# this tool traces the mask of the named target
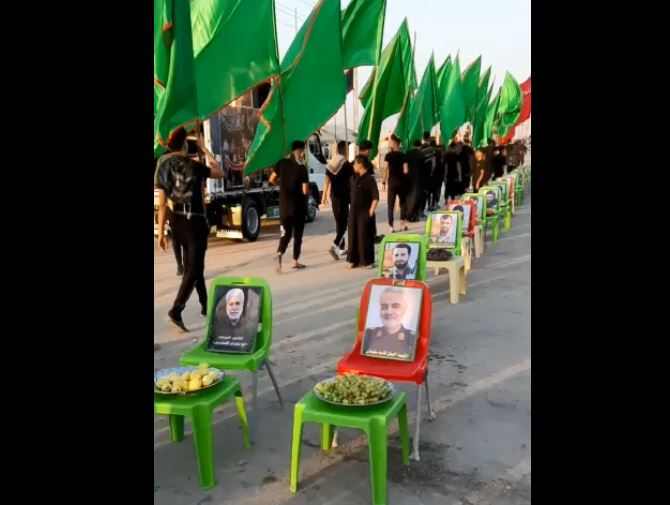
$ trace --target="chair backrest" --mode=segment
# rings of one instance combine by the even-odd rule
[[[259,321],[261,328],[257,333],[253,352],[257,352],[263,350],[264,353],[269,354],[272,337],[272,297],[269,285],[267,281],[261,278],[241,277],[218,277],[213,279],[210,287],[208,305],[205,338],[202,344],[203,348],[207,350],[208,340],[212,330],[217,304],[228,289],[236,287],[243,288],[260,288],[261,298],[261,303],[259,317]]]
[[[508,192],[509,188],[508,184],[500,179],[497,179],[497,180],[489,183],[490,186],[496,186],[500,188],[502,192],[502,198],[501,203],[503,203],[503,205],[507,205],[509,202],[509,196]]]
[[[359,315],[358,319],[356,339],[353,352],[360,355],[364,335],[366,330],[366,324],[371,295],[373,286],[393,286],[415,288],[420,288],[422,291],[420,315],[416,345],[416,349],[413,362],[420,361],[427,358],[430,344],[431,332],[432,310],[432,297],[430,289],[424,282],[418,281],[394,281],[391,279],[370,279],[365,286],[361,298]],[[389,362],[389,366],[393,366],[393,361],[389,360],[384,360]]]
[[[457,256],[461,256],[461,245],[463,233],[463,212],[449,210],[444,211],[432,211],[427,218],[425,234],[429,249],[444,248],[452,252]],[[441,231],[443,219],[447,223],[450,217],[452,224],[446,234]],[[455,232],[452,231],[455,222]]]
[[[417,234],[394,233],[383,237],[379,251],[379,257],[377,273],[378,278],[388,278],[395,275],[395,268],[393,265],[393,251],[398,244],[406,244],[410,247],[409,260],[409,266],[414,265],[411,276],[416,280],[426,280],[426,266],[427,244],[424,236]],[[400,249],[406,250],[406,248],[402,247]]]
[[[481,194],[485,197],[484,199],[486,207],[484,211],[493,210],[497,215],[500,211],[500,207],[502,196],[502,188],[499,186],[488,185],[481,188],[479,192]]]
[[[480,193],[465,193],[462,197],[462,201],[476,200],[476,205],[477,217],[481,220],[485,219],[486,215],[486,199],[484,195]]]
[[[476,202],[467,201],[463,198],[460,200],[452,200],[447,206],[447,210],[461,212],[462,214],[462,223],[463,235],[469,235],[473,233],[476,222]]]
[[[515,202],[515,178],[512,174],[508,174],[499,180],[507,184],[507,189],[508,201],[514,204]]]

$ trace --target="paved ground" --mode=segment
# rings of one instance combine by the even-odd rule
[[[271,358],[286,404],[282,411],[266,374],[260,373],[258,425],[253,450],[243,449],[238,421],[230,405],[217,410],[214,427],[217,487],[207,492],[200,490],[190,428],[182,444],[170,444],[165,418],[155,417],[155,503],[159,505],[237,504],[278,505],[363,505],[371,504],[367,448],[364,438],[357,431],[345,430],[340,434],[340,446],[327,454],[320,453],[318,427],[307,424],[302,454],[300,489],[294,496],[288,490],[293,404],[317,382],[335,374],[337,361],[353,344],[355,316],[363,285],[375,272],[364,270],[348,270],[344,261],[334,262],[326,250],[334,235],[334,222],[330,208],[321,209],[314,223],[307,225],[301,260],[309,267],[305,270],[278,275],[273,272],[271,254],[276,249],[279,233],[277,224],[264,228],[257,243],[213,241],[208,249],[206,279],[221,275],[252,275],[266,278],[271,284],[275,317]],[[421,462],[412,462],[408,469],[401,464],[397,432],[391,435],[388,476],[390,504],[414,505],[530,505],[531,446],[530,363],[531,204],[529,194],[523,207],[518,208],[511,228],[496,245],[489,244],[485,255],[476,263],[468,278],[468,295],[457,305],[448,305],[448,276],[428,274],[433,297],[431,360],[431,389],[437,420],[422,423]],[[157,251],[155,258],[155,339],[163,348],[155,353],[155,369],[177,365],[178,356],[204,334],[204,323],[194,294],[183,316],[191,334],[176,334],[164,319],[179,283],[172,254]],[[399,386],[408,393],[412,434],[416,388]],[[250,374],[240,373],[248,408],[250,414]],[[385,233],[385,193],[378,212],[378,230]],[[412,224],[410,232],[422,233],[425,222]]]

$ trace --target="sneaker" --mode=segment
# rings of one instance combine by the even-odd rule
[[[168,318],[173,325],[183,332],[189,332],[189,331],[185,326],[182,319],[181,320],[181,316],[177,317],[173,314],[172,310],[171,309],[168,313]]]
[[[328,251],[335,261],[339,261],[338,248],[336,245],[332,245],[328,250]]]
[[[282,255],[278,253],[277,253],[274,258],[274,264],[275,272],[279,274],[283,273],[282,272]]]
[[[343,256],[347,254],[347,251],[344,249],[339,249],[338,254],[341,256]]]
[[[183,276],[184,272],[184,270],[183,266],[179,265],[177,269],[177,276]]]

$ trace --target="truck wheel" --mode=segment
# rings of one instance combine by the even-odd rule
[[[316,217],[317,209],[318,205],[311,192],[308,197],[306,217],[306,222],[310,223],[314,221]]]
[[[261,226],[260,221],[260,217],[257,204],[252,200],[248,200],[243,203],[242,216],[242,235],[250,242],[256,241],[260,233]]]

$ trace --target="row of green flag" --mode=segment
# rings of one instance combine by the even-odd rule
[[[439,122],[444,136],[468,121],[472,122],[475,145],[483,144],[495,127],[502,137],[515,122],[521,108],[521,91],[513,77],[507,73],[502,87],[491,102],[490,67],[481,77],[481,56],[461,73],[459,58],[448,57],[437,71],[432,56],[418,86],[408,25],[406,18],[387,46],[382,50],[386,0],[353,0],[344,11],[340,9],[340,0],[318,0],[281,61],[278,56],[274,0],[155,0],[154,75],[154,150],[156,155],[164,150],[170,134],[181,125],[190,128],[261,83],[272,82],[271,91],[260,112],[260,122],[248,154],[244,174],[270,166],[289,152],[291,140],[305,139],[329,120],[343,104],[347,93],[345,70],[359,66],[374,66],[373,73],[359,96],[365,108],[359,127],[358,140],[371,140],[376,152],[383,119],[399,113],[396,132],[406,147]]]

